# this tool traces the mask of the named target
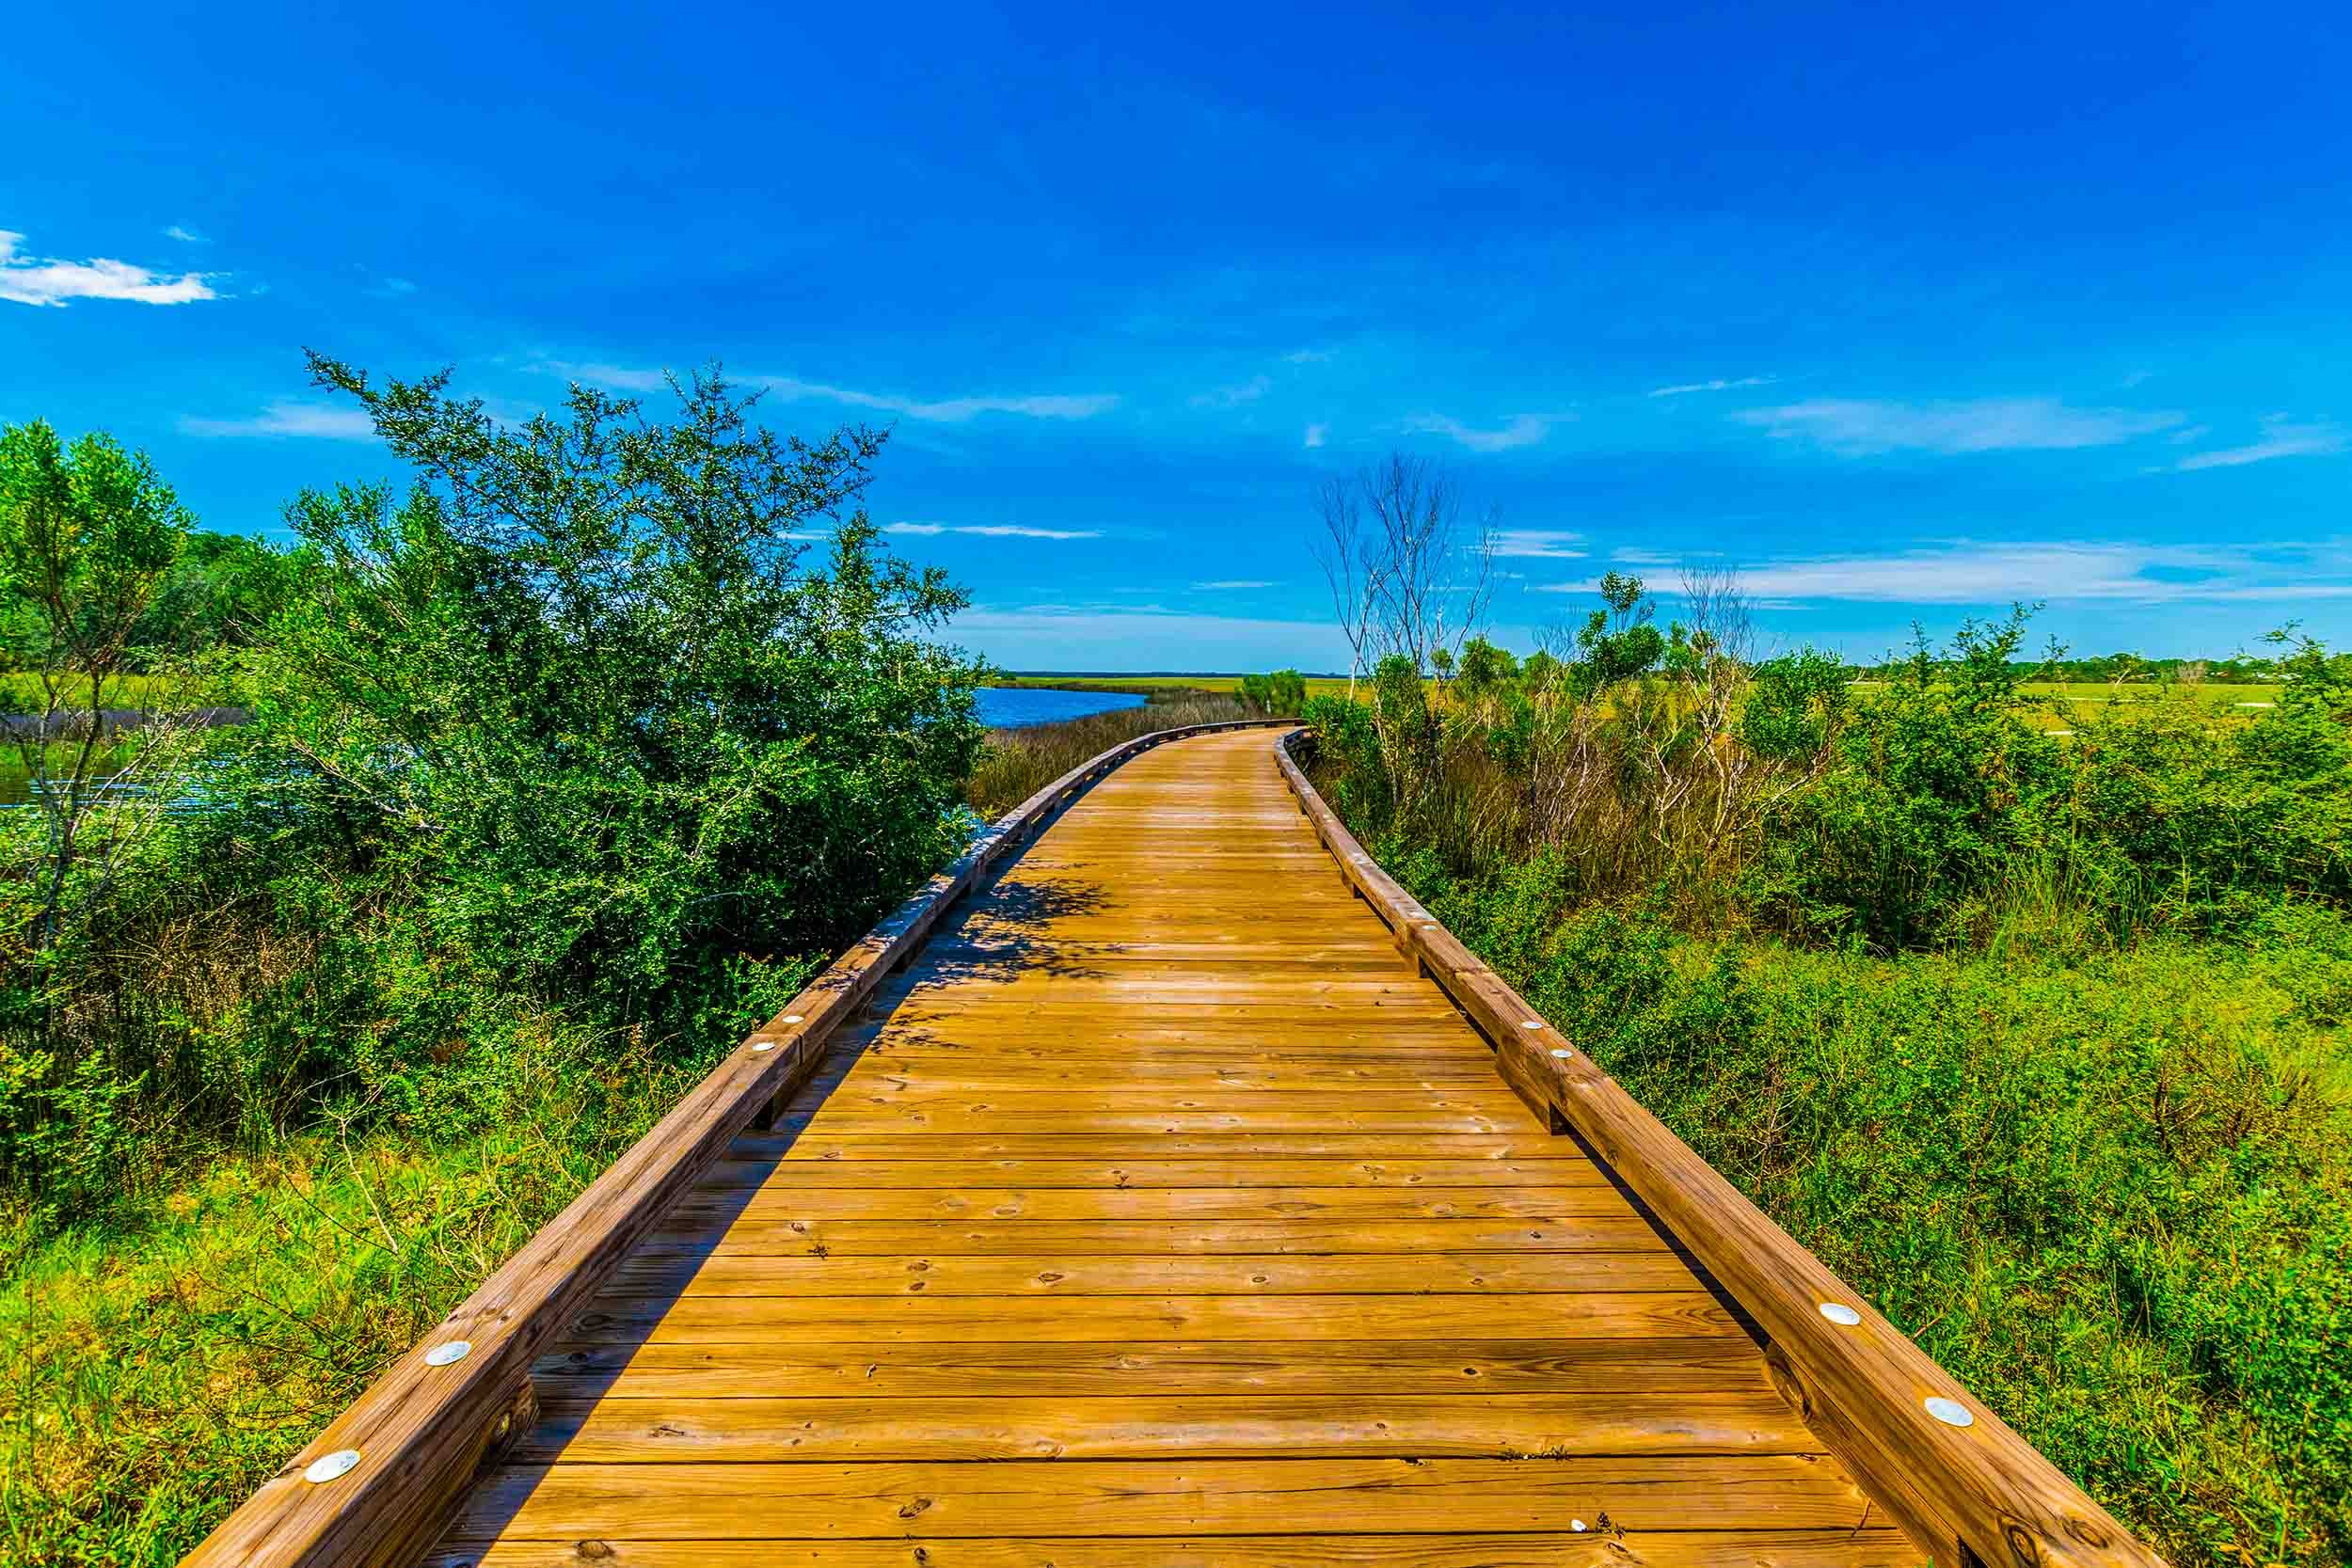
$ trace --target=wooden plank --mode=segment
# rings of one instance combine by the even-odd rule
[[[951,1397],[1248,1395],[1259,1398],[1442,1395],[1457,1398],[1579,1391],[1754,1390],[1763,1385],[1752,1343],[1714,1334],[1706,1338],[1625,1340],[1550,1338],[1444,1341],[1328,1340],[1303,1356],[1296,1342],[1058,1341],[873,1344],[864,1339],[717,1344],[580,1344],[555,1349],[534,1365],[533,1373],[550,1405],[618,1389],[631,1397],[690,1402],[726,1398],[833,1395],[878,1400]]]
[[[1924,1552],[1944,1561],[1970,1553],[1986,1562],[2152,1568],[2160,1561],[2100,1507],[1609,1078],[1376,866],[1318,796],[1285,747],[1277,752],[1284,779],[1345,874],[1423,967],[1496,1044],[1498,1070],[1541,1115],[1558,1115],[1626,1180],[1769,1334],[1791,1392],[1817,1432]],[[1960,1415],[1954,1425],[1931,1414],[1931,1400]],[[1826,1305],[1856,1318],[1844,1324],[1823,1314]]]
[[[595,1541],[505,1539],[488,1546],[461,1542],[427,1559],[426,1568],[750,1568],[792,1564],[801,1568],[1888,1568],[1914,1560],[1910,1544],[1895,1529],[1666,1531],[1626,1532],[1613,1528],[1504,1534],[1161,1537],[1109,1539],[1090,1537],[940,1538],[911,1534],[902,1540],[807,1542],[598,1539]]]
[[[505,1466],[467,1499],[455,1531],[462,1536],[507,1531],[537,1537],[902,1539],[918,1525],[926,1537],[1005,1536],[1054,1520],[1078,1521],[1097,1537],[1293,1532],[1343,1533],[1371,1525],[1387,1533],[1554,1529],[1564,1518],[1606,1516],[1627,1529],[1772,1525],[1789,1528],[1864,1526],[1867,1506],[1842,1474],[1815,1455],[1568,1457],[1534,1462],[1470,1459],[1123,1462],[1097,1461],[680,1465],[572,1465]]]
[[[1391,1397],[1331,1396],[1269,1401],[1256,1396],[1100,1397],[951,1397],[909,1403],[859,1398],[744,1398],[690,1405],[613,1394],[553,1410],[511,1458],[516,1463],[706,1464],[1045,1459],[1143,1459],[1180,1453],[1185,1462],[1213,1459],[1543,1457],[1678,1453],[1735,1448],[1750,1453],[1812,1453],[1820,1445],[1774,1393],[1761,1386],[1744,1391]]]
[[[1537,1253],[1513,1252],[1285,1256],[1096,1256],[1075,1255],[884,1257],[667,1256],[641,1254],[624,1263],[611,1287],[616,1293],[827,1297],[909,1294],[987,1296],[1398,1294],[1411,1296],[1440,1292],[1512,1295],[1589,1291],[1633,1292],[1689,1290],[1692,1279],[1687,1262],[1668,1252]],[[1515,1304],[1496,1303],[1491,1311],[1515,1310]]]
[[[932,1221],[868,1222],[817,1220],[739,1221],[715,1239],[710,1226],[664,1225],[639,1243],[644,1253],[919,1257],[1053,1253],[1172,1255],[1460,1252],[1572,1252],[1659,1250],[1662,1245],[1650,1224],[1630,1212],[1528,1222],[1465,1219],[1390,1222],[1359,1219],[1330,1223],[1223,1220],[1193,1225],[1110,1221],[1027,1221],[1017,1227],[992,1222],[957,1226]]]
[[[1020,1297],[906,1294],[869,1298],[709,1295],[633,1298],[608,1293],[574,1322],[573,1337],[657,1343],[735,1342],[775,1334],[821,1341],[858,1338],[877,1346],[932,1343],[945,1338],[986,1339],[993,1343],[1046,1341],[1241,1340],[1259,1343],[1331,1338],[1428,1339],[1454,1342],[1493,1329],[1494,1303],[1478,1294],[1236,1296],[1232,1295]],[[1568,1292],[1518,1295],[1511,1303],[1513,1322],[1549,1335],[1607,1338],[1743,1337],[1743,1332],[1709,1292],[1688,1290],[1671,1292]]]
[[[859,1132],[894,1132],[921,1129],[948,1132],[1134,1133],[1230,1132],[1308,1133],[1340,1131],[1441,1134],[1500,1131],[1506,1118],[1518,1119],[1517,1107],[1470,1110],[1389,1109],[1374,1105],[1326,1109],[1313,1102],[1284,1109],[1152,1109],[1139,1095],[1129,1101],[1131,1108],[1077,1109],[1005,1107],[990,1104],[894,1106],[828,1102],[808,1124],[821,1135],[841,1136]]]
[[[699,1191],[675,1206],[681,1219],[722,1208],[748,1222],[800,1219],[841,1223],[907,1220],[1087,1221],[1326,1220],[1330,1219],[1555,1219],[1631,1213],[1625,1196],[1605,1183],[1495,1186],[1126,1187],[1121,1186],[905,1190],[855,1184],[853,1174],[844,1171],[837,1186],[762,1186],[747,1191]]]
[[[998,1158],[986,1160],[788,1159],[780,1161],[731,1160],[713,1164],[698,1190],[707,1194],[758,1189],[772,1194],[813,1188],[898,1188],[937,1192],[969,1182],[1020,1190],[1058,1188],[1402,1188],[1601,1187],[1609,1184],[1597,1166],[1579,1157],[1561,1159],[1368,1160],[1282,1158],[1207,1160]]]
[[[1379,1162],[1423,1158],[1454,1161],[1569,1163],[1591,1169],[1589,1160],[1570,1142],[1528,1130],[1523,1124],[1497,1134],[1440,1135],[1334,1133],[1202,1133],[1135,1136],[1130,1135],[892,1133],[852,1136],[830,1132],[798,1137],[743,1134],[730,1147],[730,1159],[834,1163],[933,1159],[950,1161],[1108,1159],[1136,1161],[1200,1159],[1245,1167],[1262,1159],[1299,1160],[1319,1159]]]

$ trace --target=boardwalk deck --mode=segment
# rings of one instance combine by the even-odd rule
[[[1263,1564],[1881,1564],[1919,1559],[1768,1383],[1759,1345],[1722,1295],[1571,1138],[1551,1136],[1496,1074],[1492,1051],[1346,885],[1290,797],[1262,730],[1196,738],[1144,753],[1098,784],[892,979],[769,1131],[740,1135],[534,1369],[540,1420],[467,1497],[433,1561],[447,1568],[801,1563],[975,1568]]]

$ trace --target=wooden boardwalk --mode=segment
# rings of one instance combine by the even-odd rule
[[[871,1019],[845,1028],[772,1130],[739,1135],[532,1369],[540,1418],[465,1497],[433,1562],[494,1568],[800,1563],[961,1568],[1349,1563],[1426,1568],[1578,1563],[1847,1565],[1919,1560],[1768,1381],[1760,1345],[1725,1297],[1571,1138],[1551,1134],[1497,1074],[1494,1053],[1345,883],[1278,772],[1272,731],[1197,737],[1143,753],[1097,784],[875,994]]]

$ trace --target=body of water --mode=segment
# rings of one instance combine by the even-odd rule
[[[1149,700],[1140,694],[1102,691],[981,687],[976,693],[978,717],[984,724],[993,728],[1015,728],[1063,721],[1104,712],[1140,707]]]

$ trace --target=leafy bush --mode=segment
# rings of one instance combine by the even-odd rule
[[[770,435],[715,372],[678,385],[673,418],[577,388],[564,413],[509,427],[444,392],[444,377],[378,388],[346,365],[314,358],[317,379],[360,403],[414,482],[305,493],[289,509],[301,543],[283,560],[216,549],[176,589],[171,555],[135,557],[138,594],[107,597],[110,649],[143,617],[214,627],[211,657],[254,714],[251,725],[204,736],[199,811],[149,814],[67,922],[51,914],[26,813],[1,824],[0,1178],[51,1224],[133,1200],[216,1137],[260,1148],[331,1115],[424,1127],[462,1101],[522,1017],[547,1013],[599,1037],[688,1056],[734,1037],[960,845],[962,786],[981,746],[971,697],[979,666],[936,640],[962,596],[939,575],[885,556],[858,504],[883,438],[853,428],[815,445]],[[92,820],[119,825],[128,808],[104,805]],[[44,917],[56,935],[23,942]]]
[[[1304,678],[1295,669],[1284,669],[1263,675],[1245,674],[1238,683],[1241,702],[1259,714],[1271,717],[1296,717],[1305,704],[1306,689]]]

